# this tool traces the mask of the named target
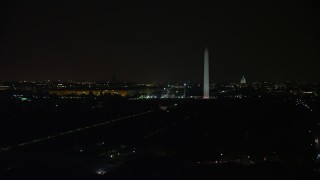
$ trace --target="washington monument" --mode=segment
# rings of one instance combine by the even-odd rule
[[[206,47],[204,54],[204,80],[203,89],[204,87],[203,92],[203,99],[209,99],[209,53],[207,48]]]

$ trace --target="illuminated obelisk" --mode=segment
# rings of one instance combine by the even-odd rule
[[[206,47],[204,54],[204,80],[203,89],[204,87],[203,92],[203,99],[209,99],[209,53],[207,48]]]

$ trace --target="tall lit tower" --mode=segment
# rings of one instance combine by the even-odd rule
[[[246,84],[246,80],[244,76],[242,76],[240,83],[241,84]]]
[[[204,54],[204,80],[203,89],[204,87],[203,92],[203,99],[209,99],[209,53],[207,48],[206,47]]]

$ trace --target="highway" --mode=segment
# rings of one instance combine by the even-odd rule
[[[62,132],[52,135],[45,137],[40,138],[33,140],[21,143],[16,146],[10,146],[3,148],[0,149],[0,152],[8,151],[16,147],[21,147],[33,144],[42,142],[60,137],[77,133],[87,130],[103,126],[118,122],[128,119],[136,117],[141,116],[155,112],[155,110],[151,110],[140,113],[131,115],[115,119],[106,121],[101,123],[99,123],[84,127],[76,129],[70,130],[71,131]]]

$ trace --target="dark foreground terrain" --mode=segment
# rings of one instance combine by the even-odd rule
[[[109,99],[100,100],[93,99],[68,101],[54,100],[44,104],[40,101],[36,103],[25,102],[18,105],[14,103],[2,107],[3,126],[1,128],[0,179],[177,179],[228,179],[232,178],[249,179],[320,179],[320,174],[317,165],[318,145],[315,141],[319,126],[317,110],[312,112],[302,106],[297,105],[290,99],[280,99],[262,97],[258,98],[221,98],[208,100],[194,99],[141,100]]]

